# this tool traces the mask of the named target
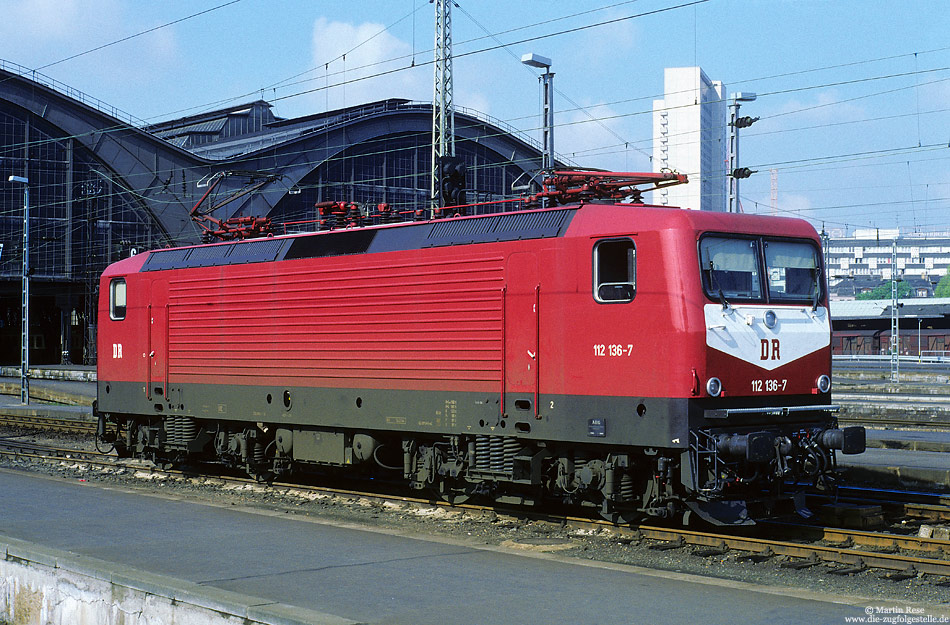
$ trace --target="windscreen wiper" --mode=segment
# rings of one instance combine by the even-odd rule
[[[723,292],[722,288],[715,283],[715,279],[713,271],[713,261],[709,259],[709,270],[708,268],[709,275],[710,287],[718,290],[718,295],[724,311],[729,310],[729,304],[726,299]]]

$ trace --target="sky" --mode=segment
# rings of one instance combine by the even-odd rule
[[[622,171],[651,171],[653,100],[663,98],[663,68],[700,66],[711,79],[724,81],[726,92],[755,92],[759,98],[742,106],[741,113],[761,119],[741,132],[741,165],[758,171],[740,185],[743,212],[771,214],[772,178],[777,186],[777,214],[800,216],[838,236],[863,228],[901,228],[903,233],[950,233],[950,3],[945,0],[594,0],[589,2],[458,0],[452,11],[454,101],[456,107],[473,109],[540,139],[539,71],[520,64],[520,55],[532,52],[551,58],[555,79],[555,150],[579,165]],[[276,115],[288,118],[393,97],[432,101],[434,9],[429,0],[0,0],[0,59],[41,73],[143,120],[155,122],[264,98],[273,104]]]

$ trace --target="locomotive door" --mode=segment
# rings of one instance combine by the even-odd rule
[[[540,299],[540,277],[537,256],[531,252],[520,252],[509,255],[506,271],[506,288],[504,302],[504,352],[503,377],[504,413],[530,411],[535,416],[539,416],[538,403],[540,362],[539,343]]]
[[[148,327],[146,395],[149,400],[165,397],[167,382],[168,348],[168,293],[169,289],[167,280],[156,280],[150,284],[151,291],[149,300],[148,311],[149,327]]]

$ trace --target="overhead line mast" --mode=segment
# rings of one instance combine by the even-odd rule
[[[435,30],[435,47],[432,141],[431,176],[431,188],[430,201],[432,209],[442,208],[443,202],[440,166],[444,158],[455,156],[455,128],[453,94],[452,45],[451,30],[451,0],[434,0],[436,21]]]

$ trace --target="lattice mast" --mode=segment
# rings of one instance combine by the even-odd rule
[[[451,32],[451,8],[452,0],[435,0],[435,46],[433,113],[432,136],[431,185],[430,202],[433,209],[442,207],[440,165],[443,157],[455,157],[455,128],[453,94],[452,45]]]
[[[770,201],[771,215],[777,215],[778,203],[778,170],[773,167],[770,171]]]
[[[890,345],[891,367],[891,380],[896,383],[900,381],[900,353],[899,330],[899,283],[901,280],[897,273],[898,267],[897,240],[895,239],[892,246],[891,271],[891,322]]]

